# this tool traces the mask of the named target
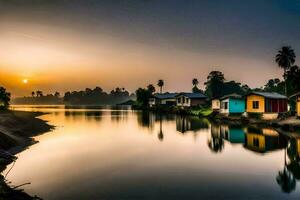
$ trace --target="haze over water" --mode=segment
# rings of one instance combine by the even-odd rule
[[[12,184],[17,185],[29,182],[32,183],[23,187],[28,194],[38,196],[44,199],[133,199],[139,198],[150,199],[199,199],[203,198],[240,199],[300,199],[300,188],[298,179],[294,187],[289,184],[289,193],[283,192],[277,181],[278,175],[284,168],[285,148],[288,144],[290,155],[297,155],[297,149],[293,153],[292,143],[275,131],[268,129],[260,130],[265,136],[265,146],[251,146],[251,140],[248,144],[245,139],[256,134],[246,127],[230,127],[225,124],[221,125],[212,124],[207,120],[191,117],[182,117],[173,115],[163,116],[123,109],[104,108],[98,109],[66,109],[62,107],[40,107],[20,106],[13,109],[32,111],[45,111],[49,113],[40,117],[56,127],[53,131],[34,138],[40,142],[18,155],[18,158],[7,178]],[[271,146],[267,141],[267,137],[272,136],[274,141]],[[7,172],[12,165],[11,164],[3,174]],[[288,155],[286,163],[290,163]]]

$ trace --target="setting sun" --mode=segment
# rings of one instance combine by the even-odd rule
[[[28,82],[28,79],[23,79],[22,83],[23,82],[25,84],[29,83]]]

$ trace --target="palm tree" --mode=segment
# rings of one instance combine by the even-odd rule
[[[160,79],[160,81],[159,79],[157,84],[160,88],[160,93],[162,93],[162,88],[164,85],[164,81]]]
[[[197,87],[197,86],[199,83],[198,79],[194,78],[192,81],[193,86],[196,87]]]
[[[285,95],[287,95],[287,91],[286,74],[287,70],[295,63],[296,56],[294,50],[289,46],[284,46],[278,51],[278,55],[277,53],[275,60],[279,67],[283,69],[284,71],[285,89]]]
[[[192,81],[193,86],[192,91],[194,93],[201,93],[202,92],[197,86],[199,83],[198,79],[194,78]]]

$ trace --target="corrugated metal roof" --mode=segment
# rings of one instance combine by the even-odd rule
[[[300,96],[300,92],[296,93],[290,96],[289,98],[294,98],[292,97]]]
[[[274,92],[252,92],[247,95],[252,94],[253,94],[265,97],[265,98],[276,99],[287,99],[287,97],[278,93]]]
[[[165,93],[161,94],[157,93],[153,95],[155,96],[153,97],[160,99],[168,99],[175,98],[178,93]]]
[[[176,96],[182,95],[191,99],[196,98],[207,98],[207,96],[201,93],[187,93],[181,92],[183,93],[180,93]]]
[[[244,98],[242,97],[244,96],[235,93],[231,94],[229,94],[224,96],[219,99],[222,100],[229,98],[240,99]]]

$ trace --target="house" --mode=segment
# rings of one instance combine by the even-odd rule
[[[155,105],[160,105],[171,106],[176,105],[176,98],[175,98],[178,93],[165,93],[161,94],[157,93],[155,94],[150,98],[149,99],[149,106],[152,107]]]
[[[296,97],[296,111],[297,115],[296,113],[297,117],[300,117],[300,92],[298,93],[297,93],[291,96],[290,98]]]
[[[245,102],[244,98],[240,95],[236,94],[231,94],[229,95],[223,96],[220,100],[221,104],[220,113],[228,115],[231,114],[240,114],[245,112]]]
[[[219,112],[220,110],[220,100],[218,99],[212,99],[211,106],[212,106],[212,110],[216,112]]]
[[[286,148],[287,144],[287,140],[276,131],[272,129],[268,129],[266,128],[261,130],[251,129],[253,128],[247,130],[249,131],[246,134],[245,143],[245,147],[250,150],[253,151],[260,153],[264,153],[270,151]]]
[[[287,103],[287,97],[283,95],[273,92],[252,92],[247,95],[246,96],[246,111],[248,114],[251,113],[255,113],[262,114],[262,118],[266,120],[275,119],[277,118],[279,113],[283,113],[287,112],[288,108]]]
[[[179,93],[176,97],[177,106],[184,107],[192,107],[206,104],[207,100],[207,96],[201,93]]]

